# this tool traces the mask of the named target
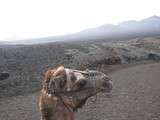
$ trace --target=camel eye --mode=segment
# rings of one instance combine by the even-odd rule
[[[82,79],[77,82],[77,86],[80,88],[84,87],[85,83],[86,85],[86,80],[84,79]]]

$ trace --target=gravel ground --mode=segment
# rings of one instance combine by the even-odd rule
[[[76,120],[160,120],[160,63],[153,63],[151,64],[139,65],[127,68],[111,73],[110,75],[113,80],[114,84],[114,88],[110,97],[105,94],[101,93],[97,95],[97,100],[95,101],[95,97],[90,98],[85,106],[76,113]],[[19,96],[7,98],[0,99],[0,120],[40,120],[40,115],[37,106],[37,97],[39,93],[34,93],[24,96]]]

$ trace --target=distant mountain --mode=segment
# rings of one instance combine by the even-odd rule
[[[139,21],[127,21],[120,24],[118,25],[121,27],[128,30],[128,29],[131,30],[142,30],[146,31],[155,30],[160,30],[160,17],[156,16],[152,16],[152,17]]]
[[[68,35],[60,36],[50,37],[35,39],[23,40],[19,41],[9,42],[7,43],[18,44],[32,44],[43,43],[59,41],[68,41],[85,40],[83,41],[90,40],[113,40],[126,39],[138,37],[152,36],[156,35],[160,35],[160,17],[158,16],[154,16],[138,21],[132,20],[123,22],[118,25],[106,24],[95,28],[91,28],[83,30],[77,33]]]
[[[100,26],[100,27],[84,30],[79,33],[83,34],[87,35],[85,34],[92,35],[93,33],[94,37],[99,36],[103,37],[104,39],[107,38],[127,37],[131,37],[144,36],[156,35],[160,35],[160,17],[158,16],[152,16],[152,17],[139,21],[132,20],[123,22],[118,25],[112,25],[108,24]]]
[[[112,30],[116,29],[116,26],[111,24],[106,24],[101,26],[96,28],[92,28],[86,29],[78,33],[84,34],[93,33],[97,33],[110,32]]]

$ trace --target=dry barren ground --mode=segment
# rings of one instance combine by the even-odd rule
[[[101,93],[97,95],[97,101],[93,102],[94,97],[90,99],[85,106],[76,113],[76,119],[79,120],[160,120],[160,63],[151,63],[153,64],[139,65],[121,70],[117,71],[114,73],[110,74],[113,80],[114,84],[114,88],[112,94],[110,98],[105,94],[101,94]],[[13,97],[0,99],[0,120],[39,120],[40,118],[39,112],[37,106],[37,99],[38,93],[35,93],[24,96]]]

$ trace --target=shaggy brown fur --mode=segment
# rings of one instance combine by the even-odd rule
[[[41,116],[42,120],[74,120],[74,115],[72,110],[69,106],[68,104],[64,103],[63,99],[59,96],[50,96],[50,98],[47,94],[41,93],[39,101],[39,107],[41,112],[42,118]]]
[[[49,88],[49,83],[52,78],[53,77],[60,76],[60,77],[63,81],[65,76],[63,69],[64,67],[62,66],[57,69],[48,70],[45,74],[45,75],[42,85],[42,89],[40,95],[39,102],[39,106],[41,113],[42,117],[40,118],[43,120],[74,120],[74,116],[73,111],[69,106],[69,105],[65,103],[61,96],[51,95],[50,97]],[[65,81],[61,82],[64,83],[64,82]]]

